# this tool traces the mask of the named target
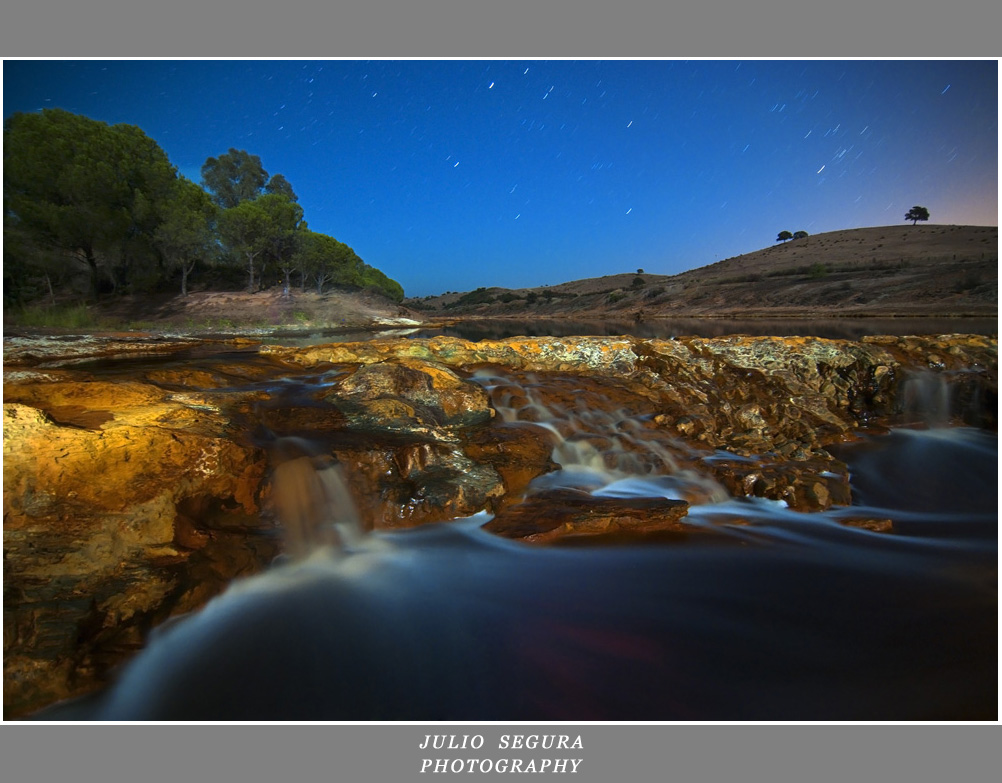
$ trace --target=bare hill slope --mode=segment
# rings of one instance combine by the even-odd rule
[[[405,305],[429,315],[497,317],[556,316],[639,318],[699,316],[738,317],[935,316],[997,316],[998,268],[997,226],[898,225],[835,231],[786,242],[672,276],[630,273],[573,281],[545,288],[511,290],[496,288],[405,301]]]

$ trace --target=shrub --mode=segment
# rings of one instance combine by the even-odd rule
[[[32,306],[22,308],[15,318],[16,322],[22,326],[73,329],[81,329],[94,328],[100,324],[84,303],[75,305],[54,307]]]

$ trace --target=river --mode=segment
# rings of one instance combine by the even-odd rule
[[[506,422],[555,432],[554,459],[560,468],[538,479],[529,492],[558,487],[613,497],[685,497],[692,503],[686,521],[708,535],[543,547],[505,540],[482,530],[487,514],[402,531],[361,533],[349,500],[320,510],[344,543],[237,582],[200,612],[162,628],[109,692],[49,712],[52,719],[614,721],[995,720],[997,705],[997,437],[994,431],[946,425],[941,410],[919,411],[922,422],[838,446],[835,455],[849,466],[854,505],[812,513],[793,512],[780,501],[731,497],[690,459],[681,471],[658,440],[630,425],[625,416],[577,415],[536,405],[530,418],[508,405],[501,393],[517,381],[484,371],[471,376],[493,394],[492,403]],[[297,399],[331,378],[305,374],[268,385]],[[121,368],[107,361],[89,368],[114,376]],[[855,527],[857,518],[886,521],[884,528]],[[320,436],[305,446],[320,454],[330,445]],[[615,442],[623,458],[608,458]]]
[[[574,336],[610,336],[627,335],[648,339],[665,339],[682,336],[716,337],[738,334],[757,336],[813,336],[832,339],[858,340],[867,335],[981,334],[994,336],[998,331],[998,320],[987,318],[900,318],[789,319],[721,319],[717,318],[592,320],[568,318],[533,319],[477,319],[461,320],[439,328],[424,327],[400,330],[412,338],[423,338],[441,335],[468,340],[496,340],[525,335],[561,337]],[[373,339],[372,333],[359,331],[306,330],[282,333],[269,338],[286,345],[307,345],[324,342]]]

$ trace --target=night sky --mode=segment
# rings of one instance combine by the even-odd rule
[[[299,196],[310,229],[335,236],[417,296],[489,286],[528,287],[642,269],[649,273],[672,274],[771,245],[782,230],[816,233],[853,227],[904,224],[903,214],[914,204],[929,208],[932,223],[998,225],[998,62],[985,61],[4,61],[4,115],[56,106],[106,122],[136,124],[161,145],[180,172],[199,182],[201,163],[234,147],[259,155],[267,172],[284,174]]]

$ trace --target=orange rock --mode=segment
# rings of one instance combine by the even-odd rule
[[[684,520],[689,504],[684,501],[661,498],[619,498],[599,497],[573,490],[553,490],[531,496],[522,503],[509,507],[485,525],[484,529],[497,535],[533,543],[549,543],[581,537],[605,537],[621,539],[627,536],[640,536],[666,532],[688,534],[700,530],[686,524]]]

